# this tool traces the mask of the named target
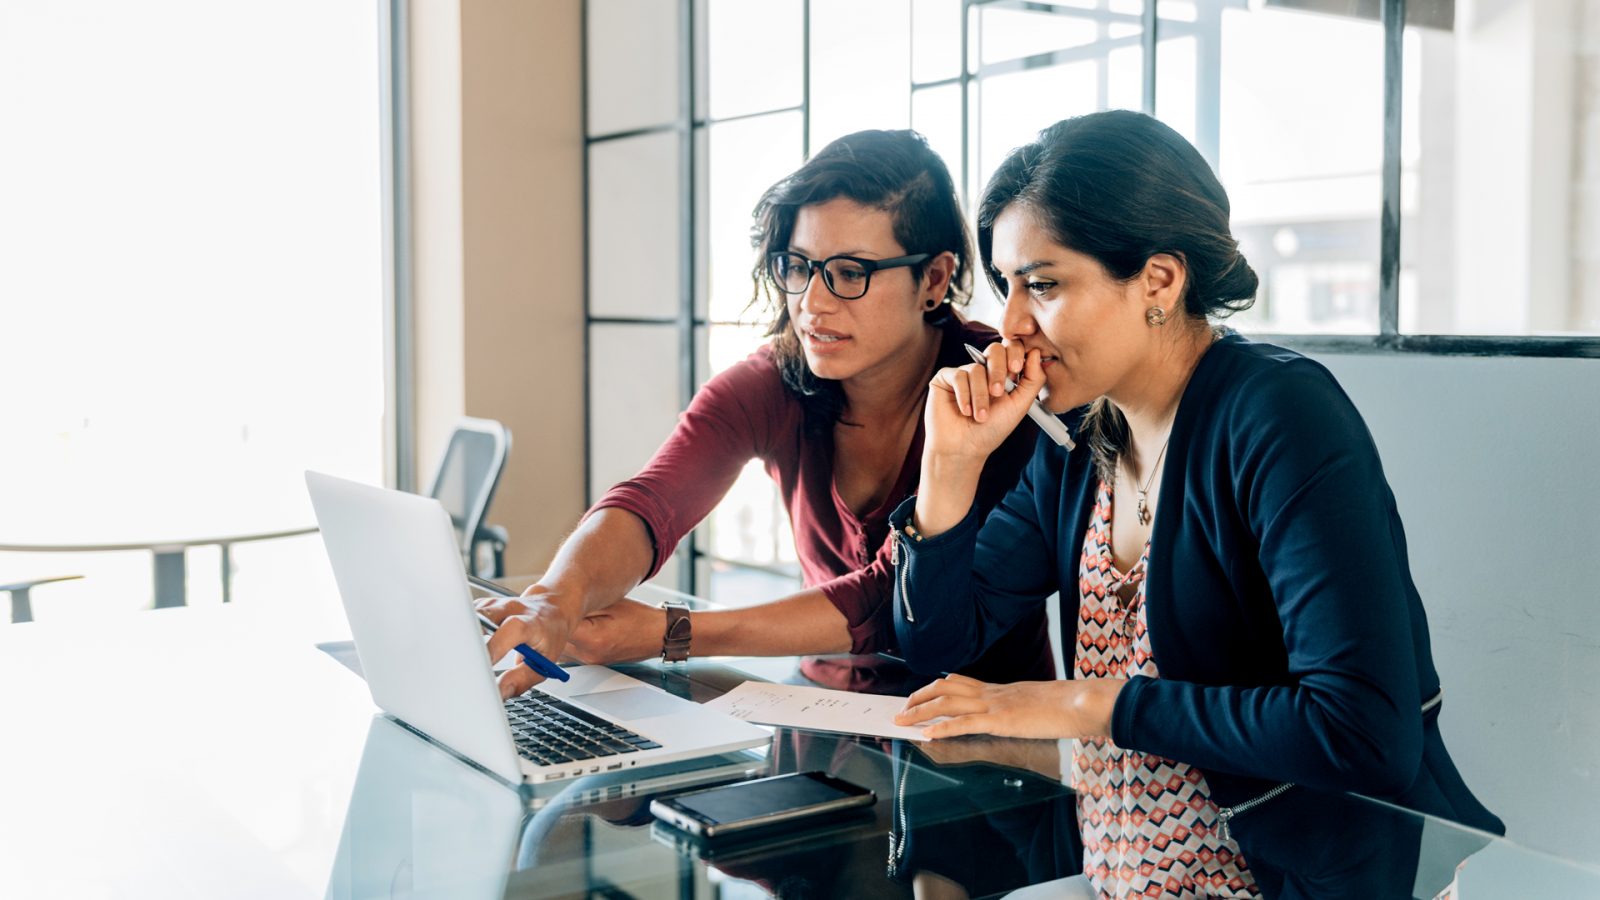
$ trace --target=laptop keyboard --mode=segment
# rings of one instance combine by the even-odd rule
[[[541,765],[558,764],[624,754],[659,748],[661,744],[537,690],[507,701],[506,710],[517,748],[520,755]]]

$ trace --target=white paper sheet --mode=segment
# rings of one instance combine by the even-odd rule
[[[865,694],[803,686],[747,681],[704,706],[753,723],[921,741],[927,741],[920,730],[929,722],[918,726],[897,726],[892,719],[905,705],[905,697]]]

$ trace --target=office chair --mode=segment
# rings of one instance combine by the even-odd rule
[[[499,579],[505,575],[504,557],[508,536],[505,528],[485,524],[486,515],[510,450],[512,438],[509,429],[495,420],[464,418],[457,423],[427,494],[442,503],[451,516],[467,571],[471,574]],[[492,552],[492,563],[487,570],[479,563],[479,548],[485,546]]]
[[[13,624],[32,621],[30,594],[31,589],[40,585],[63,581],[81,579],[82,575],[71,575],[34,579],[8,584],[0,584],[0,592],[10,593],[11,611],[11,620]]]

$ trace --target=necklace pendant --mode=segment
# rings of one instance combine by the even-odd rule
[[[1137,520],[1141,526],[1149,526],[1151,519],[1151,515],[1147,505],[1146,497],[1142,493],[1137,502],[1136,513]]]

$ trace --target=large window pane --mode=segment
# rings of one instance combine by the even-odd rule
[[[1139,108],[1143,100],[1142,6],[1136,3],[1108,9],[1093,1],[1079,4],[1025,5],[1000,4],[976,7],[973,25],[983,67],[975,110],[978,141],[974,190],[975,199],[997,166],[1012,149],[1035,139],[1040,130],[1061,119],[1111,108]]]
[[[1100,94],[1100,66],[1092,58],[1073,63],[1028,70],[983,78],[980,84],[978,123],[979,144],[978,169],[980,186],[984,184],[1011,150],[1036,139],[1041,129],[1059,120],[1096,111]]]
[[[614,484],[635,475],[673,430],[681,404],[680,338],[677,329],[670,325],[638,325],[594,324],[590,326],[590,495],[595,500]]]
[[[912,78],[917,84],[952,78],[961,74],[961,26],[962,0],[911,0],[911,34]]]
[[[311,524],[300,470],[315,468],[374,483],[384,480],[384,302],[378,6],[294,0],[269,5],[210,2],[83,0],[70,4],[0,3],[0,301],[0,421],[3,434],[0,531],[85,544],[119,536],[127,543]],[[38,618],[150,603],[150,554],[0,554],[0,580],[77,572],[91,577],[35,592]],[[324,567],[320,544],[285,543],[275,569],[236,570],[235,601],[280,602],[308,572]],[[196,602],[221,599],[220,559],[214,550],[191,553],[188,579]]]
[[[1382,157],[1382,29],[1378,20],[1351,15],[1272,8],[1240,8],[1162,0],[1156,113],[1191,139],[1218,171],[1232,203],[1234,233],[1262,281],[1256,307],[1232,320],[1240,328],[1301,333],[1376,333],[1378,320],[1380,168]],[[1317,6],[1342,11],[1360,4],[1324,3]]]
[[[589,147],[589,298],[591,315],[606,317],[671,317],[677,315],[681,293],[682,252],[681,233],[681,138],[674,132],[665,132],[593,143]]]
[[[811,0],[811,114],[810,153],[814,153],[836,138],[863,129],[896,129],[908,127],[910,99],[910,39],[909,0],[876,0],[870,4],[851,0]]]
[[[978,34],[981,61],[984,65],[1059,51],[1091,44],[1101,37],[1101,25],[1092,17],[1066,7],[1020,8],[1005,6],[980,6]]]
[[[693,247],[697,322],[711,349],[697,357],[700,381],[759,342],[750,297],[749,212],[761,190],[800,163],[799,131],[808,128],[808,154],[847,132],[910,126],[923,133],[959,179],[965,161],[969,208],[1004,155],[1056,120],[1104,109],[1145,106],[1144,14],[1153,5],[1160,19],[1155,112],[1198,147],[1231,193],[1235,232],[1263,282],[1256,308],[1232,320],[1246,330],[1369,335],[1377,330],[1383,107],[1382,31],[1373,0],[998,0],[970,5],[959,0],[770,0],[693,0],[700,29],[697,111],[712,122],[697,128]],[[1575,333],[1600,330],[1600,150],[1600,106],[1594,97],[1600,11],[1588,0],[1518,1],[1477,7],[1480,33],[1469,46],[1454,0],[1409,0],[1403,127],[1401,325],[1403,332]],[[778,553],[763,537],[758,551],[746,531],[766,521],[777,498],[754,465],[699,535],[700,549],[756,562]],[[1506,179],[1491,171],[1467,177],[1465,97],[1496,98],[1512,87],[1523,93],[1474,113],[1505,125],[1501,141],[1523,141],[1522,154],[1567,141],[1567,155],[1543,154],[1547,166]],[[1482,54],[1512,32],[1548,50],[1528,72]],[[808,36],[812,50],[807,114],[762,114],[798,101],[801,47]],[[1472,266],[1497,268],[1499,253],[1521,254],[1521,293],[1507,287],[1514,271],[1483,277]],[[978,278],[970,316],[993,322],[1002,308]],[[1465,279],[1481,285],[1514,298],[1486,306],[1461,287]],[[1469,66],[1512,74],[1511,84],[1478,84]],[[1569,118],[1553,132],[1527,123],[1563,109]],[[1477,227],[1461,218],[1475,204],[1499,227]],[[1541,213],[1537,239],[1514,236]],[[958,75],[971,73],[964,120]],[[965,8],[969,54],[960,60]],[[1490,236],[1513,246],[1485,250]],[[1561,209],[1566,232],[1553,232]]]
[[[953,83],[936,87],[920,89],[913,92],[911,126],[927,139],[931,148],[940,156],[951,173],[953,181],[960,187],[962,156],[962,126],[961,85]]]
[[[587,132],[595,136],[669,124],[681,115],[680,92],[683,65],[680,3],[657,0],[586,0],[586,46]]]
[[[1401,331],[1446,334],[1600,334],[1600,39],[1600,4],[1519,0],[1489,6],[1432,0],[1409,2],[1405,44]]]
[[[700,549],[724,562],[710,567],[709,597],[718,602],[738,605],[787,593],[799,588],[798,566],[791,527],[776,485],[766,473],[761,460],[752,460],[708,519]],[[709,330],[708,364],[711,371],[717,372],[739,363],[767,341],[762,326],[713,325]],[[744,564],[730,567],[727,561]]]
[[[804,25],[800,0],[707,0],[707,69],[709,118],[717,119],[796,106],[802,101],[802,57],[804,45]]]
[[[781,113],[708,126],[707,169],[710,174],[707,243],[708,282],[705,291],[710,319],[721,322],[761,320],[766,315],[760,307],[748,308],[753,294],[752,269],[755,259],[751,244],[752,212],[761,194],[775,182],[802,164],[802,119],[800,113]]]

